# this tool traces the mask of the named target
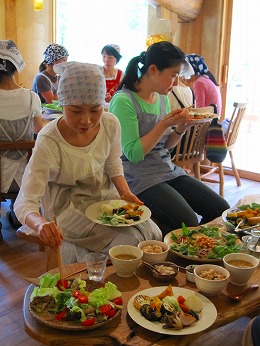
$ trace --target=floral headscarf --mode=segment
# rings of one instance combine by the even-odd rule
[[[45,61],[47,65],[49,65],[53,62],[63,58],[69,56],[69,54],[66,48],[65,48],[61,45],[53,43],[54,44],[50,44],[46,49],[44,53],[45,57]]]
[[[105,78],[103,74],[102,67],[96,64],[82,63],[73,61],[71,62],[66,62],[54,65],[54,71],[60,75],[60,79],[58,89],[58,96],[60,105],[71,105],[92,104],[99,105],[103,104],[105,99],[106,89]]]
[[[11,40],[1,40],[0,43],[0,58],[3,59],[3,63],[0,64],[0,70],[8,72],[5,61],[7,60],[13,63],[19,73],[22,71],[25,66],[25,63],[17,47],[13,41]]]
[[[197,55],[194,53],[193,53],[186,56],[188,60],[188,61],[192,66],[195,74],[199,76],[202,75],[207,74],[208,70],[208,68],[204,61],[204,60],[201,56]]]

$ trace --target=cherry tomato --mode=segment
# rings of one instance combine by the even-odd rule
[[[65,306],[65,308],[56,315],[55,314],[55,319],[59,320],[59,321],[63,319],[65,316],[66,318],[67,312],[66,313],[67,309]]]
[[[112,311],[112,306],[110,304],[106,304],[99,307],[100,314],[101,313],[105,315],[107,315],[107,314],[111,309]]]
[[[69,281],[67,280],[58,280],[57,285],[55,285],[59,288],[58,289],[62,291],[62,290],[70,288],[69,287]]]
[[[112,302],[117,305],[123,305],[123,302],[122,297],[118,297],[116,298],[112,301]]]
[[[108,319],[113,317],[113,315],[114,317],[116,313],[116,309],[112,309],[106,313],[106,315],[108,318]]]
[[[88,303],[88,296],[81,294],[83,295],[79,295],[78,298],[77,297],[79,303],[84,304]]]
[[[72,296],[76,298],[77,298],[82,295],[81,291],[79,290],[73,290],[72,292]]]
[[[94,317],[90,317],[92,318],[89,318],[84,321],[82,321],[82,325],[85,326],[91,326],[95,324],[95,320]]]
[[[178,296],[177,300],[179,304],[183,304],[184,303],[186,299],[182,296],[180,296],[182,295]]]

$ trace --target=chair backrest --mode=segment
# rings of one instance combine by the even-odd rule
[[[235,145],[237,138],[240,126],[245,114],[247,106],[247,103],[236,103],[236,102],[233,104],[234,108],[231,119],[230,118],[229,124],[226,135],[226,140],[228,149],[230,150]]]
[[[205,123],[197,124],[193,126],[188,129],[185,135],[184,141],[180,141],[177,145],[175,154],[172,158],[172,162],[173,162],[178,166],[182,166],[191,164],[202,161],[204,158],[205,147],[206,141],[206,137],[210,122]]]
[[[28,162],[32,154],[32,149],[33,149],[35,144],[35,140],[24,140],[20,141],[0,141],[0,151],[13,151],[18,150],[23,151],[27,151],[28,155],[27,156],[27,162]],[[2,190],[1,183],[2,179],[1,178],[1,171],[2,173],[1,164],[1,156],[0,159],[0,194]]]

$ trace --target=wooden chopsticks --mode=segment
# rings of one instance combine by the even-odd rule
[[[58,246],[57,249],[57,257],[59,269],[60,275],[60,279],[63,280],[64,280],[64,277],[63,266],[61,253],[60,246]],[[55,215],[53,219],[53,220],[57,227],[57,219]]]

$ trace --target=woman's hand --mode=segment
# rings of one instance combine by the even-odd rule
[[[109,103],[111,101],[112,97],[110,94],[111,93],[106,93],[105,97],[105,101]]]
[[[61,231],[57,226],[55,222],[53,221],[48,222],[46,221],[47,222],[42,222],[38,225],[37,229],[40,240],[41,240],[47,245],[51,247],[57,247],[61,245],[62,239],[62,235]]]
[[[184,109],[175,110],[165,116],[161,121],[166,123],[168,126],[166,127],[171,127],[176,126],[178,125],[183,127],[183,130],[185,130],[190,126],[186,126],[189,125],[193,120],[193,118],[189,112],[189,110],[188,108],[184,108]]]
[[[123,200],[131,202],[141,205],[145,204],[140,200],[137,197],[137,196],[133,194],[133,193],[129,191],[130,192],[125,193],[120,196],[122,200]]]

